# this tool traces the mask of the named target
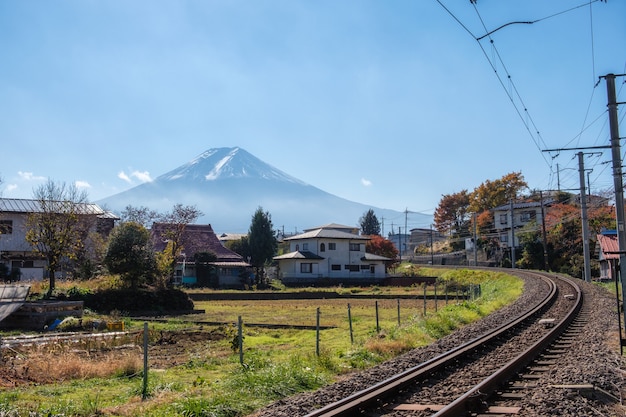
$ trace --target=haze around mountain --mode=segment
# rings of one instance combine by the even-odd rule
[[[304,182],[262,161],[242,148],[237,147],[209,149],[188,162],[150,181],[98,201],[100,205],[118,214],[128,206],[138,207],[143,206],[162,212],[169,211],[175,204],[194,205],[204,214],[196,223],[210,223],[217,232],[245,233],[248,229],[255,210],[259,207],[270,213],[274,227],[288,234],[329,223],[338,223],[357,227],[360,217],[372,207],[383,226],[383,233],[398,232],[400,228],[427,227],[432,223],[432,216],[418,213],[403,212],[365,205],[338,197]],[[313,169],[324,169],[324,167],[313,167]]]

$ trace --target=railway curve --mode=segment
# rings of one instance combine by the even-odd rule
[[[585,406],[593,411],[592,401],[601,401],[595,407],[621,410],[620,399],[624,394],[623,363],[607,345],[606,337],[612,323],[617,333],[617,315],[610,313],[610,298],[598,288],[578,280],[556,280],[558,289],[549,289],[556,275],[506,270],[525,279],[525,292],[515,303],[424,348],[419,349],[313,393],[304,394],[277,403],[256,414],[258,416],[292,416],[325,417],[366,413],[379,416],[439,416],[512,414],[533,416],[551,414],[554,409],[543,409],[537,398],[544,398],[546,404],[574,408],[577,413],[564,415],[593,415],[580,412]],[[524,353],[524,345],[533,345],[534,357],[556,340],[577,317],[584,304],[588,313],[584,317],[593,317],[597,313],[601,315],[601,320],[583,320],[576,325],[585,330],[578,333],[584,339],[590,335],[594,342],[589,347],[603,356],[611,357],[614,368],[607,367],[606,362],[587,352],[592,358],[570,363],[569,353],[580,355],[585,350],[574,347],[559,361],[553,359],[533,368],[544,370],[545,376],[534,375],[535,389],[524,397],[501,397],[490,408],[488,398],[497,398],[490,393],[502,394],[500,378],[491,375],[504,364],[510,363],[510,369],[500,372],[510,381],[523,367],[532,364],[532,358]],[[461,365],[454,369],[445,364],[439,369],[431,365],[441,357],[467,348],[469,340],[474,340],[476,334],[486,335],[499,332],[498,342],[488,342],[482,347],[469,348],[476,360],[453,359]],[[587,367],[586,371],[567,375],[560,374],[564,364]],[[501,322],[519,321],[525,322],[514,331],[510,328],[502,330]],[[560,384],[539,382],[541,377],[547,380],[557,374],[563,375]],[[400,394],[379,393],[387,386],[395,384]],[[425,369],[421,377],[408,376],[421,367]],[[571,384],[572,380],[585,375],[585,383]],[[576,346],[572,336],[568,336],[568,346]],[[549,302],[544,302],[546,292],[553,293]],[[524,313],[531,307],[543,313]],[[567,396],[569,401],[558,401],[559,396]],[[604,384],[593,384],[597,376]],[[546,363],[552,364],[546,374]],[[596,374],[599,367],[603,374]],[[515,317],[530,316],[523,319]]]

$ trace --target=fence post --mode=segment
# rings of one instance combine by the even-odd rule
[[[243,328],[242,317],[238,315],[238,338],[239,350],[240,364],[242,365],[244,364],[243,355],[243,331],[242,326]]]
[[[143,369],[143,377],[142,396],[142,400],[145,400],[147,398],[148,390],[148,323],[144,321],[143,348],[144,352]]]
[[[438,306],[437,289],[437,281],[435,281],[434,284],[434,288],[435,306],[435,312],[439,311],[438,310]]]
[[[375,303],[376,322],[376,332],[378,333],[380,332],[379,319],[379,315],[378,300],[376,300]]]
[[[424,282],[423,300],[423,316],[426,316],[427,308],[427,301],[426,297],[427,291],[427,284],[428,283]]]
[[[400,300],[398,297],[397,302],[397,318],[398,326],[402,325],[401,324],[400,304]]]
[[[349,327],[351,344],[354,344],[353,333],[352,321],[351,312],[351,307],[349,302],[348,304],[348,311]]]
[[[317,307],[316,320],[316,356],[320,357],[320,317],[321,313],[320,311],[320,307]]]

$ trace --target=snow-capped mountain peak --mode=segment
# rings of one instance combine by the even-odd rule
[[[189,162],[169,172],[162,175],[157,179],[173,181],[184,179],[198,181],[212,181],[231,178],[257,178],[303,184],[303,182],[285,173],[255,157],[246,151],[238,147],[231,148],[213,148],[204,152]]]

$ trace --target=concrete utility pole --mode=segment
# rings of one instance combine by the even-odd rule
[[[476,213],[473,213],[473,227],[474,251],[474,266],[478,266],[477,263],[477,230],[476,217]]]
[[[549,264],[548,260],[547,243],[546,223],[545,220],[545,212],[543,196],[543,192],[540,190],[540,201],[541,207],[542,227],[543,253],[544,261],[544,270],[547,272],[549,268],[548,266]]]
[[[618,106],[615,88],[615,74],[607,74],[605,77],[607,85],[608,108],[610,131],[610,138],[612,153],[612,162],[615,193],[615,198],[619,252],[620,277],[622,286],[622,308],[624,316],[624,321],[626,325],[626,252],[626,232],[624,224],[624,204],[622,166],[619,131],[618,120]],[[624,346],[625,339],[620,340],[621,346]]]
[[[584,158],[584,153],[579,151],[578,156],[579,167],[580,185],[581,213],[583,246],[584,266],[584,278],[586,282],[591,282],[590,259],[589,237],[586,196],[585,181]]]
[[[511,224],[511,261],[512,265],[511,268],[515,270],[515,264],[516,260],[515,253],[515,242],[514,221],[515,217],[514,216],[514,206],[512,198],[510,201]]]

